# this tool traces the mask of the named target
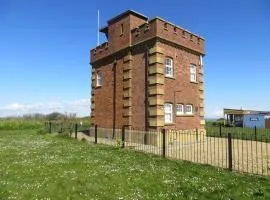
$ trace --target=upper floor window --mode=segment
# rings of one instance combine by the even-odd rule
[[[172,113],[173,115],[172,108],[172,104],[170,103],[165,103],[164,106],[164,111],[165,123],[172,123]]]
[[[196,65],[192,64],[190,67],[190,81],[192,82],[196,82]]]
[[[184,113],[184,105],[182,104],[176,104],[176,115],[183,115]]]
[[[173,60],[170,58],[165,58],[165,76],[169,77],[173,77]]]
[[[190,104],[189,104],[185,106],[185,114],[193,114],[193,106]]]
[[[124,27],[122,23],[120,29],[120,35],[123,35],[124,31]]]
[[[102,73],[101,72],[97,72],[97,79],[96,86],[101,86],[102,84]]]

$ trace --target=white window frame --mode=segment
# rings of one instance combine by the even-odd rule
[[[173,104],[171,103],[165,103],[164,106],[164,119],[165,123],[172,123],[173,121]],[[169,119],[165,116],[171,116],[169,117],[170,119],[171,120],[167,120]]]
[[[185,114],[190,115],[194,114],[193,113],[193,105],[191,104],[187,104],[185,107]],[[188,112],[188,108],[189,106],[190,110]]]
[[[97,72],[97,76],[96,85],[98,87],[102,86],[102,73],[101,72]]]
[[[168,57],[166,57],[165,60],[165,76],[168,77],[173,77],[174,70],[173,69],[173,59]],[[167,73],[167,69],[168,69],[172,72],[171,73]],[[170,64],[167,63],[167,61],[170,61]]]
[[[192,64],[190,66],[190,81],[193,82],[197,82],[197,78],[196,71],[197,67],[196,69],[196,65]]]
[[[182,104],[176,104],[176,115],[183,115],[184,113],[184,105]]]

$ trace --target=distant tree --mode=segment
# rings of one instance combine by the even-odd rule
[[[63,114],[58,112],[54,112],[49,114],[46,116],[47,121],[48,120],[59,120],[64,118],[66,116]]]

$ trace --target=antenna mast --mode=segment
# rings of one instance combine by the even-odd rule
[[[97,30],[97,45],[98,47],[100,42],[99,39],[99,10],[98,8],[97,15],[98,15],[97,18],[97,27],[98,25]]]

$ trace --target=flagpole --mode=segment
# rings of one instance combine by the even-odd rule
[[[97,45],[98,47],[100,42],[99,39],[100,41],[99,36],[99,8],[98,11],[97,16],[98,14],[97,19],[97,27],[98,25],[97,30]]]

